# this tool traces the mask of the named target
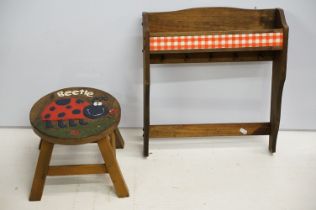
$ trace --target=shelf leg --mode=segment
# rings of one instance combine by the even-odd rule
[[[272,77],[271,109],[270,118],[271,128],[271,132],[269,138],[269,150],[272,154],[276,152],[276,145],[280,122],[281,112],[282,96],[283,88],[286,76],[286,67],[287,57],[286,48],[284,51],[278,52],[277,53],[275,57],[273,62]]]
[[[148,157],[149,155],[149,120],[150,110],[149,106],[150,100],[149,102],[150,94],[150,89],[149,85],[145,85],[144,90],[144,129],[143,127],[144,134],[143,132],[144,144],[143,153],[144,157]]]
[[[150,65],[149,44],[149,34],[147,33],[146,32],[145,37],[143,55],[143,78],[144,84],[143,82],[144,88],[144,98],[143,106],[144,110],[144,113],[143,118],[144,116],[143,123],[144,123],[143,128],[144,133],[143,134],[143,138],[144,142],[143,147],[143,153],[144,157],[148,157],[149,153],[149,135],[150,115]]]

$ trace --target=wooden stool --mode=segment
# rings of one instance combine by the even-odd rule
[[[30,112],[30,121],[35,133],[41,137],[40,152],[34,177],[29,201],[37,201],[41,200],[46,176],[94,174],[109,173],[118,197],[129,197],[128,189],[121,172],[117,161],[115,151],[116,147],[123,148],[124,142],[120,134],[118,127],[121,112],[119,103],[114,97],[107,93],[97,89],[89,88],[73,87],[75,88],[68,88],[53,92],[45,96],[35,103]],[[54,144],[73,145],[89,143],[97,143],[105,163],[103,164],[71,165],[49,166]]]

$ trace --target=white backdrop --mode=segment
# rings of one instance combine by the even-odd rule
[[[122,127],[142,127],[142,50],[141,15],[142,11],[168,11],[194,7],[217,6],[225,6],[247,8],[269,8],[280,7],[284,9],[290,30],[287,79],[284,88],[283,106],[281,122],[281,129],[316,129],[316,101],[315,96],[316,84],[315,57],[316,41],[315,14],[316,2],[311,0],[292,1],[280,0],[253,1],[167,0],[153,1],[147,0],[119,1],[91,0],[0,0],[0,108],[1,112],[0,126],[29,126],[28,113],[32,105],[39,97],[57,89],[70,86],[89,86],[106,90],[118,98],[122,107]],[[241,121],[267,121],[269,117],[271,63],[236,63],[176,65],[153,66],[152,71],[152,123],[236,122]]]

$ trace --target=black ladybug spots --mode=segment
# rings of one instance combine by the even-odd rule
[[[66,114],[64,112],[58,113],[57,117],[58,116],[60,118],[64,117]]]
[[[49,109],[51,111],[53,111],[57,108],[55,106],[51,106]]]
[[[54,102],[58,105],[62,105],[61,106],[69,104],[71,100],[69,99],[71,98],[66,98],[62,99],[59,99]]]
[[[72,114],[80,114],[82,112],[78,109],[76,109],[72,111]]]
[[[46,119],[48,119],[52,116],[50,114],[46,114],[44,117]]]
[[[80,104],[84,102],[82,99],[77,99],[76,102],[78,104]]]

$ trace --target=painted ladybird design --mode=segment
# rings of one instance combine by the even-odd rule
[[[53,121],[57,121],[57,126],[60,128],[67,128],[65,121],[69,121],[69,127],[75,127],[79,124],[81,125],[85,125],[89,124],[84,119],[96,119],[104,116],[109,113],[109,109],[101,103],[103,102],[96,99],[92,100],[92,104],[79,98],[64,98],[56,100],[47,105],[43,110],[41,114],[41,118],[45,123],[46,128],[53,128]]]

